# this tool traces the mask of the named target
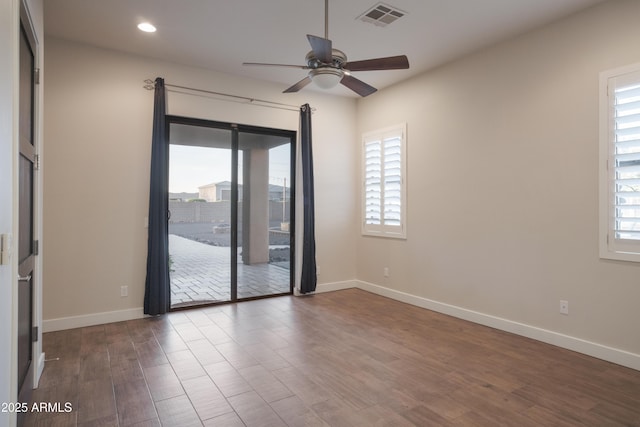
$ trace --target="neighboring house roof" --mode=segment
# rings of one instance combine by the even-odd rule
[[[219,181],[221,182],[212,183],[203,185],[203,186],[198,187],[198,189],[210,188],[217,187],[229,187],[231,186],[231,182],[229,181]]]

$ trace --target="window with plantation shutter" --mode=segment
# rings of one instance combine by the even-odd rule
[[[362,230],[363,234],[370,235],[402,238],[406,237],[405,215],[406,211],[405,173],[406,163],[406,126],[405,124],[367,133],[363,137],[363,213]]]
[[[600,221],[600,255],[604,258],[632,261],[640,261],[640,64],[601,73],[601,109],[600,132],[601,148]]]

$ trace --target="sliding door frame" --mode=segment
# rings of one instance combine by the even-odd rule
[[[231,168],[232,181],[231,192],[231,218],[230,243],[231,247],[230,286],[230,301],[218,301],[190,306],[170,308],[170,311],[178,311],[188,309],[260,299],[293,294],[295,282],[295,210],[296,145],[297,133],[294,131],[248,125],[187,117],[172,115],[166,115],[166,124],[167,144],[170,144],[171,137],[170,132],[170,124],[176,124],[229,130],[231,134],[232,163]],[[238,272],[238,212],[239,194],[238,183],[239,137],[240,133],[247,133],[281,137],[289,139],[290,149],[290,192],[289,215],[290,219],[289,258],[289,292],[242,298],[237,298]]]
[[[231,245],[230,270],[231,275],[230,280],[230,302],[237,301],[238,258],[238,206],[239,198],[238,185],[239,133],[238,126],[232,123],[231,128],[231,157],[232,169],[231,173],[232,177],[231,194],[231,236],[230,247]]]

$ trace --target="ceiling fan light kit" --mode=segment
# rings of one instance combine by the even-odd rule
[[[310,70],[308,76],[317,87],[327,90],[331,89],[339,84],[345,73],[341,66],[346,63],[347,57],[342,51],[335,49],[331,49],[330,59],[330,63],[325,62],[318,59],[315,51],[310,51],[306,57],[307,66]],[[311,44],[317,46],[321,49],[325,39],[318,38],[314,36],[308,36]]]
[[[328,37],[328,0],[325,0],[325,38],[311,35],[306,35],[312,49],[306,56],[307,66],[302,66],[279,64],[253,63],[246,63],[242,65],[274,66],[306,69],[310,70],[307,77],[285,90],[284,93],[292,93],[298,91],[313,81],[316,86],[323,89],[331,89],[340,83],[363,97],[374,93],[377,89],[352,76],[350,71],[363,71],[409,69],[408,59],[404,55],[349,62],[345,54],[341,51],[332,47],[332,42]]]
[[[312,80],[315,85],[322,89],[330,89],[338,85],[342,79],[344,75],[344,71],[336,68],[326,67],[314,69],[309,72],[309,76]]]

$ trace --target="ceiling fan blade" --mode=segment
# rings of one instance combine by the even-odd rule
[[[317,59],[324,63],[331,64],[332,62],[332,41],[328,39],[315,36],[311,35],[307,35],[310,44],[313,52]]]
[[[303,79],[287,89],[282,92],[285,93],[292,93],[297,92],[301,89],[303,88],[311,82],[311,78],[307,76]]]
[[[340,83],[357,93],[361,96],[365,97],[377,91],[377,89],[358,79],[352,76],[345,74]]]
[[[409,68],[408,58],[404,55],[396,56],[356,61],[350,61],[345,64],[344,68],[350,71],[367,71],[382,70],[405,69]]]
[[[281,64],[265,63],[245,62],[241,65],[248,66],[263,66],[280,67],[284,67],[302,69],[309,69],[309,66],[299,65]]]

